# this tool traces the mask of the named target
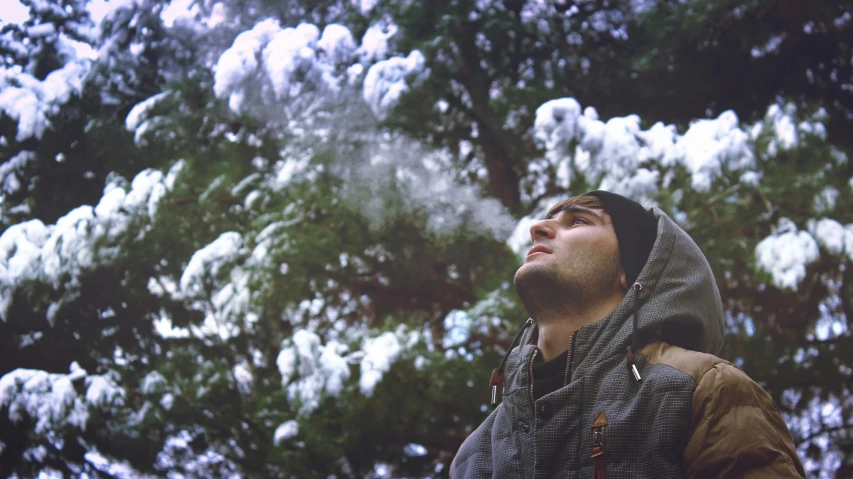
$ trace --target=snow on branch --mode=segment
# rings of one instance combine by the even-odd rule
[[[195,297],[203,294],[205,290],[208,276],[215,278],[220,274],[220,270],[240,255],[243,250],[243,242],[239,233],[233,232],[227,232],[222,234],[213,242],[194,253],[185,269],[180,281],[181,292],[187,297]]]
[[[770,274],[774,285],[778,288],[796,290],[799,284],[806,276],[806,266],[818,260],[821,248],[831,255],[846,254],[848,258],[853,259],[853,224],[843,225],[837,221],[829,218],[813,219],[808,220],[806,230],[798,230],[793,221],[787,218],[781,218],[771,235],[759,242],[755,249],[757,268]]]
[[[15,121],[17,125],[16,141],[20,142],[30,138],[40,139],[51,126],[50,118],[58,113],[61,106],[67,103],[72,97],[81,95],[84,83],[90,72],[92,60],[89,45],[73,40],[64,34],[56,35],[55,47],[60,53],[64,65],[49,73],[42,81],[35,77],[26,69],[19,65],[0,66],[0,112]],[[29,34],[55,34],[53,23],[45,23],[30,28]],[[23,51],[27,51],[27,47],[17,43]],[[12,47],[17,45],[6,45]]]
[[[288,420],[277,427],[277,428],[274,434],[274,443],[277,445],[283,441],[292,438],[298,434],[299,427],[299,423],[294,420]]]
[[[250,253],[240,233],[235,232],[224,232],[214,241],[194,253],[181,276],[177,291],[172,293],[172,298],[189,300],[194,309],[204,312],[205,320],[201,326],[191,326],[190,331],[198,338],[217,336],[223,340],[236,336],[242,328],[252,324],[257,319],[257,315],[249,311],[250,301],[249,281],[251,272],[236,263]]]
[[[286,119],[299,114],[304,114],[328,102],[335,102],[344,85],[363,86],[363,97],[377,116],[382,119],[405,91],[425,73],[424,57],[417,49],[405,57],[394,57],[386,60],[389,40],[396,31],[396,26],[379,23],[370,27],[364,35],[361,45],[357,45],[349,28],[339,24],[328,24],[321,32],[315,25],[303,23],[295,27],[281,28],[276,20],[268,19],[257,24],[250,30],[238,35],[231,47],[221,55],[215,67],[214,92],[218,98],[227,98],[230,109],[239,114],[251,113],[265,117],[270,116],[275,109]]]
[[[69,426],[82,430],[86,429],[90,407],[106,408],[123,403],[125,392],[117,383],[112,374],[98,375],[90,375],[75,362],[71,365],[69,374],[56,374],[30,369],[17,369],[0,378],[0,408],[8,407],[9,419],[16,423],[27,417],[35,421],[34,433],[45,438],[53,431]],[[85,395],[78,394],[74,385],[77,381],[85,385]]]
[[[17,286],[27,281],[43,281],[60,290],[73,286],[76,282],[75,278],[84,270],[108,263],[114,260],[119,252],[115,246],[96,247],[105,239],[107,245],[116,241],[120,235],[126,233],[135,219],[142,218],[150,221],[156,216],[159,202],[173,186],[176,177],[183,166],[183,162],[177,162],[166,176],[155,170],[146,170],[138,174],[132,181],[129,190],[123,183],[123,179],[114,176],[105,188],[103,197],[94,208],[88,205],[80,206],[57,220],[56,225],[45,225],[39,220],[32,220],[11,226],[0,237],[0,315],[5,321],[8,308]],[[48,309],[48,320],[52,321],[59,304],[55,303]]]
[[[698,192],[709,192],[713,182],[727,172],[739,172],[744,183],[755,184],[760,181],[760,174],[756,172],[756,140],[763,135],[769,139],[763,158],[772,158],[782,151],[796,148],[809,136],[825,139],[825,126],[819,121],[826,115],[820,111],[809,121],[795,122],[796,108],[792,105],[770,105],[764,119],[747,128],[741,126],[735,113],[727,110],[714,119],[700,119],[693,122],[684,134],[679,134],[675,127],[658,122],[646,130],[641,129],[638,115],[611,118],[605,122],[600,120],[595,109],[591,107],[584,108],[573,98],[563,98],[547,102],[538,108],[532,133],[537,142],[545,151],[541,166],[534,162],[532,170],[539,171],[551,166],[557,173],[558,186],[568,188],[575,175],[580,173],[590,184],[639,200],[650,197],[662,182],[665,188],[671,180],[671,174],[660,175],[678,164],[691,174],[691,187]],[[538,185],[534,197],[544,189],[544,185]]]
[[[352,351],[345,345],[331,339],[324,344],[320,336],[305,329],[297,330],[291,338],[285,340],[276,362],[282,377],[282,385],[287,388],[289,400],[300,404],[299,415],[308,415],[319,406],[321,399],[326,395],[336,397],[342,393],[351,375],[350,364],[358,364],[360,369],[359,390],[366,396],[372,396],[376,387],[394,363],[404,357],[406,351],[411,349],[420,339],[420,334],[413,331],[407,332],[404,325],[393,332],[387,331],[374,337],[366,335],[361,342],[361,350]]]
[[[363,97],[379,120],[384,119],[393,107],[398,103],[401,96],[409,90],[412,84],[416,84],[420,81],[425,70],[425,58],[420,51],[414,50],[406,57],[394,57],[377,63],[370,67],[364,80],[364,86]]]
[[[81,94],[84,80],[89,71],[89,61],[77,61],[68,63],[61,68],[50,73],[44,80],[40,80],[25,72],[17,65],[8,68],[0,66],[0,112],[17,122],[16,141],[20,142],[32,137],[40,139],[46,130],[51,127],[50,117],[58,112],[60,107],[66,103],[72,96]]]
[[[806,266],[819,258],[818,242],[806,231],[798,231],[795,223],[787,218],[781,218],[777,226],[771,235],[760,242],[756,247],[755,252],[758,268],[771,274],[774,285],[780,288],[796,290],[799,283],[806,275]]]
[[[715,119],[705,119],[694,122],[684,135],[679,135],[675,127],[657,123],[647,130],[641,129],[639,116],[615,117],[605,122],[600,120],[594,108],[588,107],[582,111],[579,103],[570,97],[547,102],[538,108],[533,131],[535,138],[545,150],[545,159],[557,169],[560,186],[567,188],[576,172],[583,174],[588,181],[604,189],[637,199],[647,198],[656,191],[661,172],[656,168],[682,165],[692,174],[692,188],[701,191],[709,191],[713,180],[722,174],[723,169],[746,169],[754,166],[754,157],[748,134],[739,128],[737,116],[731,111],[725,112]]]
[[[335,341],[328,341],[324,346],[317,334],[304,330],[297,330],[291,339],[286,340],[276,362],[282,377],[282,385],[287,387],[289,400],[301,403],[299,413],[305,415],[317,408],[323,393],[335,397],[342,392],[345,381],[349,379],[351,374],[347,361],[343,356],[349,349],[344,345]]]
[[[349,63],[355,50],[354,40],[346,27],[335,24],[327,25],[321,37],[319,29],[315,25],[304,23],[294,28],[280,28],[277,21],[269,19],[259,23],[253,29],[239,34],[232,46],[221,55],[215,67],[214,92],[218,98],[228,98],[230,108],[236,113],[245,113],[262,106],[265,102],[282,103],[302,95],[305,89],[314,88],[335,90],[338,85],[334,73],[338,63]]]
[[[156,94],[137,104],[131,109],[126,118],[125,123],[126,129],[135,133],[135,144],[139,146],[143,146],[144,142],[143,138],[146,132],[158,123],[158,117],[150,117],[151,111],[161,102],[173,95],[171,89],[166,91]]]
[[[17,192],[21,189],[21,180],[25,178],[22,171],[28,163],[30,163],[35,157],[35,152],[24,150],[19,152],[15,156],[0,164],[0,199],[9,194],[13,194]]]
[[[361,361],[361,375],[359,383],[360,388],[363,394],[367,396],[372,396],[374,390],[384,374],[389,371],[391,366],[396,360],[402,351],[403,347],[399,338],[393,332],[385,332],[375,338],[370,338],[365,340],[362,347],[365,354]]]

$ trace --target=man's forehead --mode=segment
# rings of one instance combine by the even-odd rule
[[[564,214],[586,214],[597,218],[605,222],[611,222],[610,215],[602,209],[596,208],[589,208],[578,205],[567,205],[563,207],[550,212],[546,215],[544,219],[552,219]]]

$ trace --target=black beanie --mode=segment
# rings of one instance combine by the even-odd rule
[[[595,190],[582,195],[598,197],[602,201],[605,210],[611,218],[619,245],[622,266],[629,286],[634,283],[647,261],[657,237],[657,218],[638,203],[620,195],[600,190]]]

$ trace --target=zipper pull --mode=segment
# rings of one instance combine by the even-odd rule
[[[601,448],[603,445],[603,427],[593,428],[593,448]]]
[[[594,460],[594,479],[606,479],[604,465],[604,448],[603,444],[604,434],[604,430],[608,423],[605,415],[603,411],[600,411],[591,425],[592,435],[592,457]]]

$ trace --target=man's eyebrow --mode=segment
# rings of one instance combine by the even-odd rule
[[[577,213],[590,215],[596,218],[601,221],[605,221],[604,220],[603,216],[599,213],[591,209],[577,205],[569,205],[547,215],[546,215],[545,219],[551,219],[561,212],[566,213]]]

